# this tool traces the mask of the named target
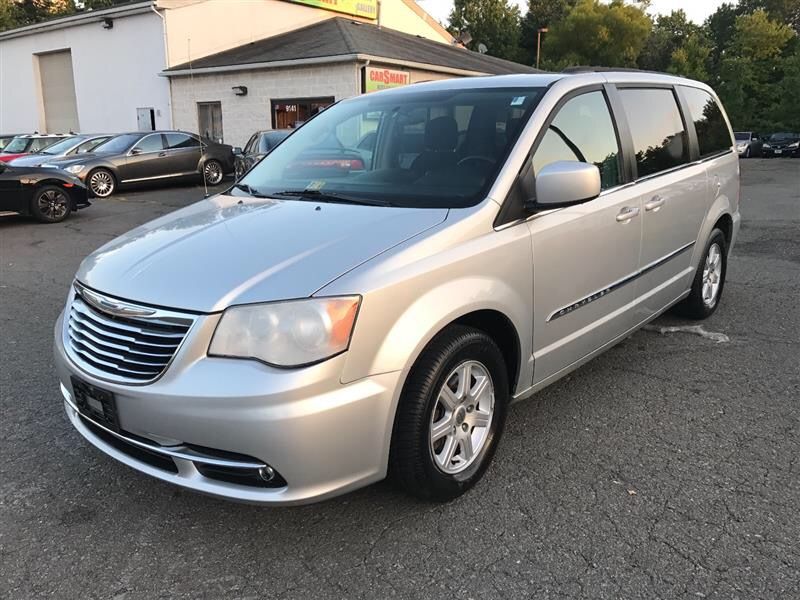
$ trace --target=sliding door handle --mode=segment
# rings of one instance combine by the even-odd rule
[[[620,211],[616,217],[616,221],[622,223],[627,223],[637,216],[639,215],[640,209],[637,207],[623,207]]]
[[[658,196],[654,196],[651,200],[645,203],[644,207],[646,211],[657,211],[664,205],[665,201],[664,197]]]

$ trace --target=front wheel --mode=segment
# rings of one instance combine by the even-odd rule
[[[718,306],[723,290],[726,275],[727,263],[727,241],[721,229],[714,229],[712,232],[695,275],[689,296],[676,306],[676,312],[688,318],[699,320],[710,317],[715,311]]]
[[[463,494],[479,481],[490,464],[503,430],[509,401],[509,382],[503,355],[493,339],[480,330],[462,326],[451,326],[436,337],[423,352],[408,377],[397,411],[391,445],[389,471],[392,478],[406,491],[421,498],[438,501],[448,501]]]
[[[36,190],[31,202],[31,212],[36,219],[44,223],[57,223],[63,221],[70,214],[72,207],[71,200],[66,192],[62,188],[53,185],[49,185]]]
[[[88,186],[93,195],[99,198],[106,198],[110,196],[114,193],[116,186],[116,181],[114,175],[106,169],[101,168],[91,172],[87,178]]]
[[[224,172],[221,163],[215,160],[209,160],[204,164],[203,173],[206,183],[210,185],[216,185],[220,183],[224,177]]]

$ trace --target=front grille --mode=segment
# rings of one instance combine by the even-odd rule
[[[192,318],[135,318],[111,314],[91,305],[76,293],[69,312],[67,327],[69,346],[74,359],[91,372],[97,372],[111,379],[139,383],[145,383],[155,379],[165,370],[187,333],[193,322]]]

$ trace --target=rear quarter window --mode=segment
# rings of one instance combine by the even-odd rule
[[[709,93],[703,89],[681,86],[683,95],[689,107],[690,117],[694,124],[698,140],[700,157],[704,158],[730,150],[733,143],[730,132],[719,105]]]

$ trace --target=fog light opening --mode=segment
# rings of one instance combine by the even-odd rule
[[[269,466],[264,466],[258,470],[258,474],[261,479],[266,482],[271,482],[275,477],[275,473],[274,469]]]

